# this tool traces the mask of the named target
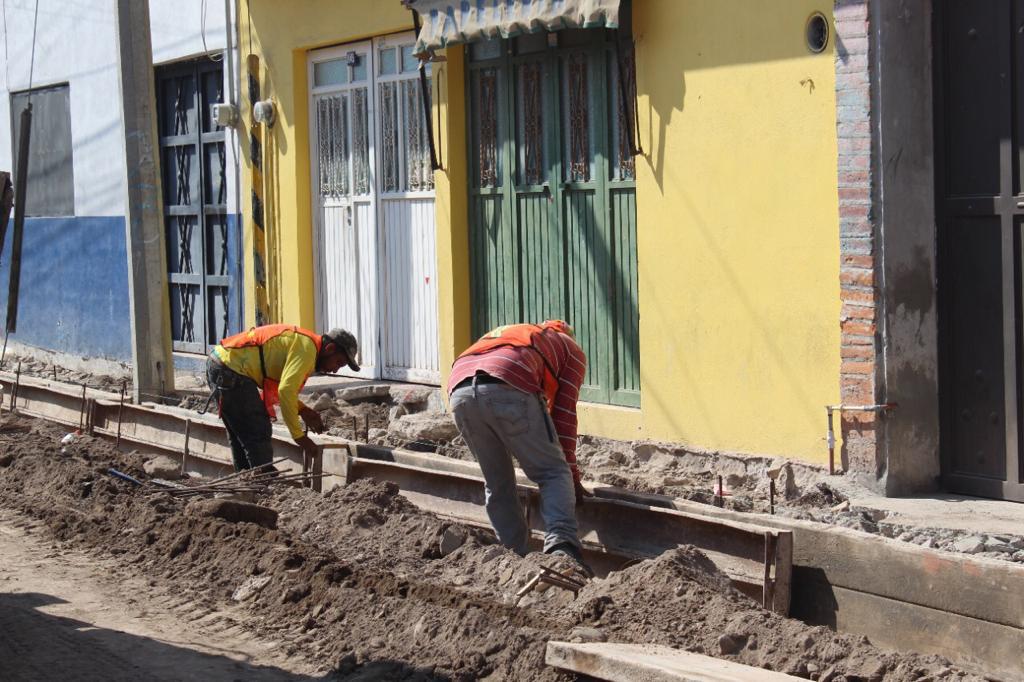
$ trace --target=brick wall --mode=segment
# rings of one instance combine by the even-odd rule
[[[838,155],[838,190],[840,225],[841,345],[841,399],[844,404],[874,404],[876,400],[876,360],[879,348],[877,331],[878,299],[875,283],[875,234],[872,208],[871,74],[869,48],[870,19],[867,0],[835,0],[834,9]],[[842,415],[839,426],[843,440],[842,461],[845,468],[876,475],[876,416],[871,413],[851,413]]]

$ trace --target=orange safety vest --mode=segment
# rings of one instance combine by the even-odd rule
[[[459,359],[467,356],[483,354],[499,347],[523,347],[533,349],[541,358],[545,367],[543,386],[545,396],[549,411],[553,409],[554,403],[559,387],[559,380],[542,353],[534,347],[533,339],[534,335],[549,329],[574,337],[572,326],[561,320],[549,320],[538,325],[525,323],[508,325],[495,328],[483,336],[460,355]]]
[[[274,407],[279,403],[279,379],[273,379],[267,376],[262,346],[269,341],[286,331],[290,331],[303,335],[313,341],[318,355],[322,345],[322,336],[294,325],[282,324],[274,324],[254,328],[226,338],[221,341],[220,345],[227,349],[234,349],[257,346],[259,351],[261,370],[263,375],[262,398],[268,415],[273,419],[276,415]],[[308,378],[308,374],[302,381],[302,387]]]

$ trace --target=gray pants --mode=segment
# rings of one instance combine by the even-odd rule
[[[480,465],[486,482],[486,511],[501,543],[521,554],[526,554],[529,532],[518,497],[513,461],[514,457],[529,479],[539,486],[542,516],[546,530],[544,550],[566,541],[580,548],[575,515],[575,495],[572,474],[559,444],[554,425],[539,395],[529,395],[504,384],[487,383],[458,388],[451,395],[450,404],[458,429]]]

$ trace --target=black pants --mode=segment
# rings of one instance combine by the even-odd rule
[[[249,469],[269,464],[273,460],[272,427],[257,385],[253,380],[229,369],[211,356],[207,363],[207,380],[211,390],[217,393],[220,414],[228,434],[235,470]]]

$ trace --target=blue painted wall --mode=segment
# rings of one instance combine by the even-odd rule
[[[124,217],[26,218],[17,332],[10,339],[24,344],[85,357],[96,357],[125,362],[131,362],[131,335]],[[228,216],[228,257],[231,270],[231,296],[229,300],[230,334],[241,330],[243,309],[242,286],[241,219],[236,213]],[[13,220],[10,221],[3,252],[0,256],[0,335],[3,330],[6,313]],[[194,369],[188,358],[178,355],[175,364],[183,369]]]
[[[124,217],[27,218],[24,235],[17,330],[10,339],[25,344],[86,357],[96,357],[131,362],[131,335]],[[13,220],[11,220],[0,261],[0,332],[6,316]]]

